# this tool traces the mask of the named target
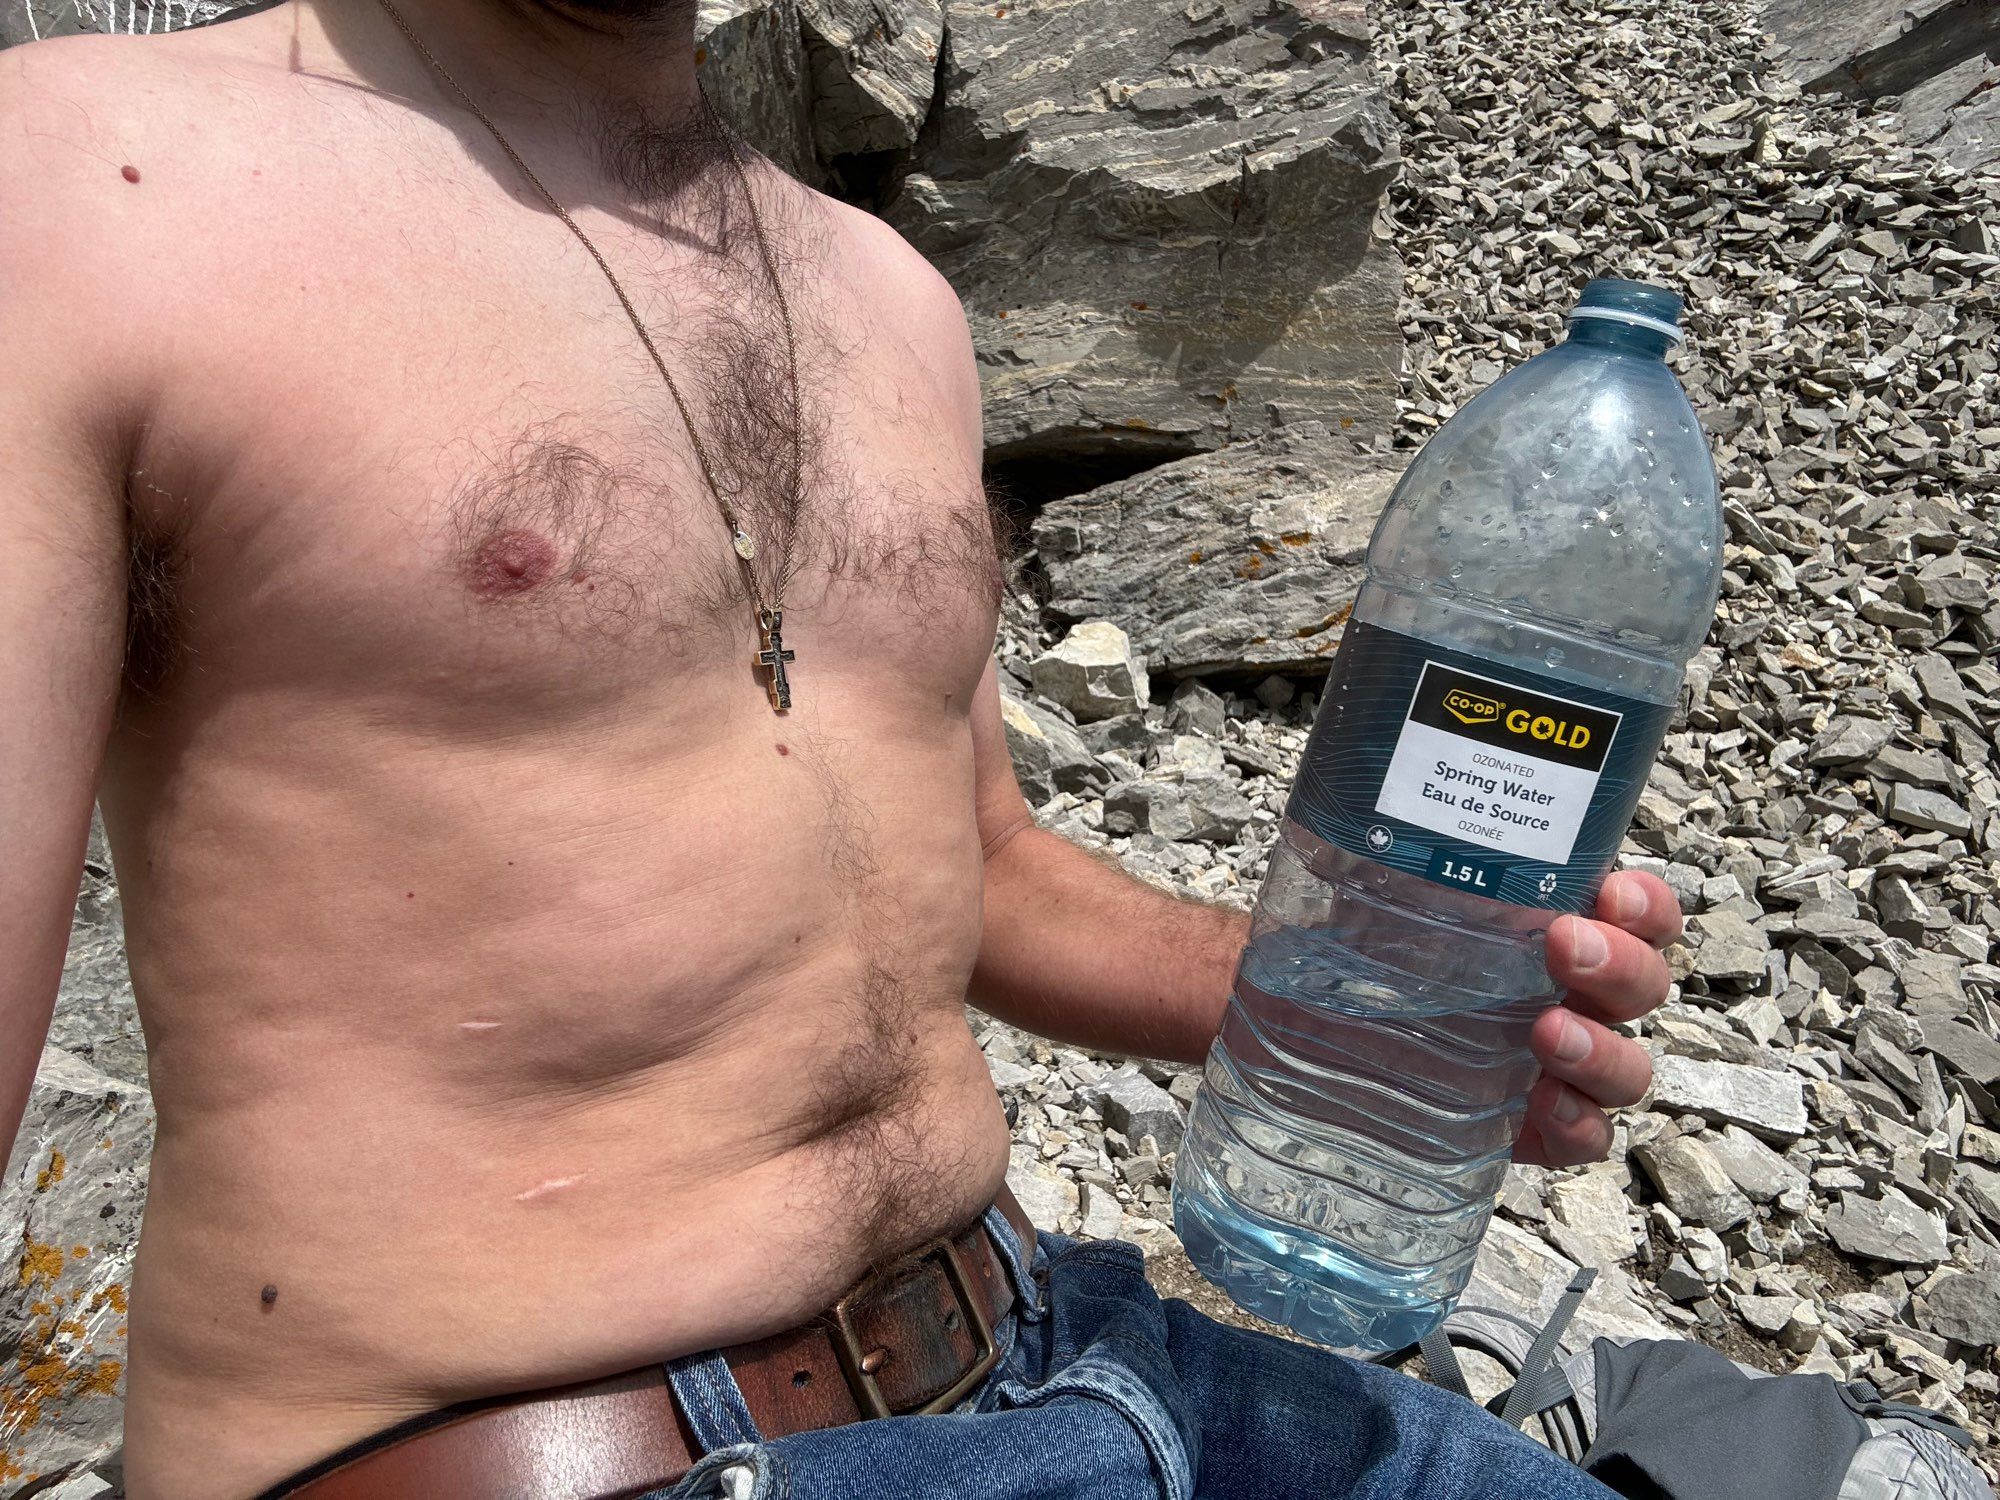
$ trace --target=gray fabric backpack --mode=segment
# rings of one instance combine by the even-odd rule
[[[1629,1500],[1992,1500],[1994,1491],[1967,1454],[1972,1438],[1962,1427],[1929,1410],[1883,1399],[1865,1380],[1841,1383],[1826,1375],[1769,1375],[1691,1341],[1597,1339],[1581,1350],[1564,1351],[1561,1336],[1597,1272],[1586,1267],[1575,1276],[1545,1326],[1491,1308],[1461,1307],[1418,1346],[1432,1382],[1471,1397],[1457,1351],[1474,1351],[1498,1363],[1514,1381],[1486,1406],[1511,1426],[1538,1417],[1547,1445]]]

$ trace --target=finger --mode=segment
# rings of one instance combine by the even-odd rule
[[[1683,917],[1677,899],[1671,889],[1659,878],[1640,871],[1626,871],[1611,875],[1602,885],[1594,913],[1599,920],[1614,924],[1656,948],[1663,948],[1678,940],[1683,931]]]
[[[1565,1005],[1614,1024],[1635,1019],[1661,1004],[1669,993],[1671,979],[1664,957],[1640,938],[1608,924],[1568,915],[1559,918],[1549,929],[1546,947],[1547,967],[1553,979],[1566,990]]]
[[[1530,1091],[1527,1114],[1515,1151],[1515,1159],[1524,1163],[1554,1167],[1578,1165],[1605,1158],[1613,1141],[1612,1125],[1604,1113],[1569,1086],[1556,1079],[1543,1079]]]
[[[1566,1082],[1599,1106],[1614,1107],[1638,1103],[1651,1083],[1652,1059],[1638,1042],[1563,1007],[1554,1007],[1539,1017],[1530,1031],[1530,1046],[1546,1076]]]

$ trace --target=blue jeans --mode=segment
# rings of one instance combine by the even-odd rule
[[[952,1413],[879,1419],[763,1441],[725,1364],[712,1354],[675,1361],[668,1373],[707,1455],[683,1480],[643,1500],[1304,1500],[1515,1500],[1615,1500],[1612,1492],[1467,1401],[1388,1369],[1216,1323],[1181,1301],[1161,1301],[1144,1279],[1142,1257],[1133,1245],[1040,1235],[1029,1264],[1007,1221],[991,1210],[985,1222],[1003,1247],[1017,1290],[1017,1306],[996,1331],[1003,1357],[979,1389]]]

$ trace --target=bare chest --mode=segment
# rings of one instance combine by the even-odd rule
[[[963,702],[990,646],[1000,575],[978,470],[959,415],[943,409],[921,335],[874,306],[838,228],[803,211],[772,226],[792,333],[740,219],[688,232],[606,221],[597,232],[666,368],[665,379],[598,270],[561,224],[488,183],[440,193],[435,205],[404,192],[371,201],[352,182],[320,213],[302,198],[288,199],[266,257],[182,345],[183,370],[133,478],[134,678],[162,691],[191,669],[325,681],[557,708],[676,678],[758,682],[756,609],[782,605],[796,679]]]

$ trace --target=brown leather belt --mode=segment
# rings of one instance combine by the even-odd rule
[[[999,1360],[994,1328],[1013,1306],[1013,1288],[996,1244],[977,1220],[960,1234],[937,1238],[858,1282],[826,1312],[792,1330],[721,1351],[761,1435],[772,1438],[878,1417],[946,1411],[974,1389]],[[390,1430],[352,1456],[317,1465],[259,1500],[608,1500],[625,1500],[680,1478],[701,1453],[659,1365],[596,1381],[457,1406]],[[1028,1247],[1034,1232],[1018,1202],[1003,1186],[995,1203]]]

